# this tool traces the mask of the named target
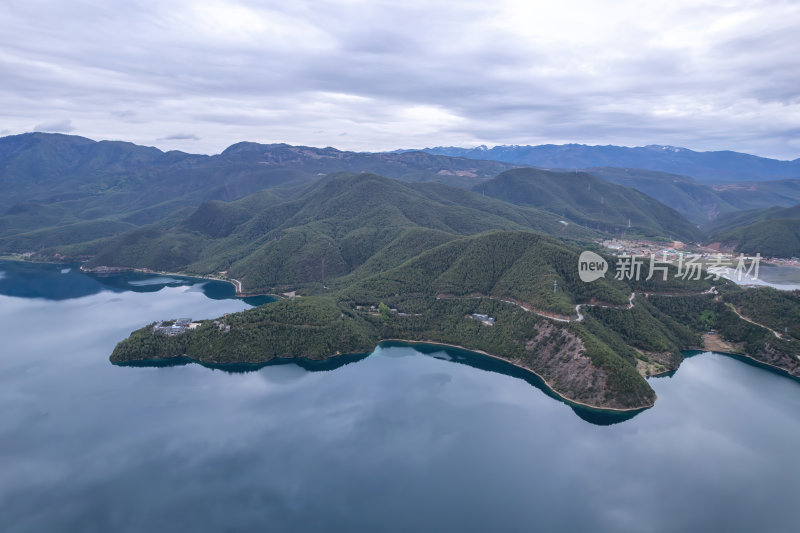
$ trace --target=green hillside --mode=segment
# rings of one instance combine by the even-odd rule
[[[780,180],[757,182],[743,182],[711,186],[717,196],[740,210],[756,209],[773,206],[790,207],[800,202],[800,179],[786,179]]]
[[[575,224],[564,226],[557,217],[537,209],[513,206],[497,200],[439,184],[409,184],[371,174],[338,174],[311,185],[289,200],[262,193],[233,202],[207,202],[190,214],[170,225],[158,224],[134,230],[110,241],[96,253],[89,266],[126,266],[207,274],[223,271],[242,282],[245,291],[278,290],[312,284],[328,284],[357,270],[362,274],[378,271],[414,256],[426,249],[458,237],[493,230],[533,230],[570,239],[592,240],[597,234]],[[81,250],[72,247],[71,252],[80,254]]]
[[[392,304],[396,298],[403,299],[409,294],[464,296],[476,294],[525,302],[541,310],[564,315],[574,314],[576,304],[594,300],[616,305],[626,305],[630,291],[628,286],[611,279],[602,279],[590,284],[579,281],[577,267],[578,248],[539,234],[524,232],[507,232],[500,234],[492,233],[447,243],[425,252],[394,268],[354,283],[347,290],[347,296],[360,301],[382,300]],[[559,289],[554,292],[554,281]]]
[[[703,225],[703,229],[711,236],[718,233],[743,227],[772,218],[771,215],[776,214],[784,209],[774,206],[770,207],[740,211],[728,214]]]
[[[488,181],[475,187],[474,191],[512,203],[540,208],[570,219],[591,228],[617,235],[639,236],[697,242],[702,240],[704,234],[675,210],[638,191],[610,183],[584,172],[557,172],[526,168],[507,171]]]
[[[706,294],[679,296],[652,296],[647,300],[664,314],[696,331],[712,329],[730,345],[728,350],[751,358],[782,370],[796,377],[800,377],[800,346],[797,341],[797,328],[789,329],[788,336],[781,333],[780,339],[768,328],[779,328],[793,317],[800,316],[800,302],[795,295],[779,294],[770,288],[743,289],[728,285],[722,291],[720,297]],[[749,319],[763,325],[755,324],[741,319],[736,313],[736,308]]]
[[[776,207],[746,211],[732,214],[721,218],[708,226],[709,241],[720,243],[723,249],[727,249],[737,252],[752,254],[759,253],[763,256],[792,257],[800,257],[800,205],[789,208],[780,208]]]
[[[386,271],[356,277],[325,296],[309,296],[227,316],[223,322],[231,327],[230,333],[222,333],[210,322],[193,334],[169,339],[154,336],[147,330],[141,330],[116,348],[111,360],[125,361],[147,357],[166,357],[178,351],[208,362],[262,362],[278,357],[326,358],[335,353],[367,351],[382,339],[393,338],[446,342],[494,353],[544,376],[558,392],[578,401],[619,408],[636,408],[652,404],[654,394],[636,369],[636,352],[630,349],[619,355],[580,323],[555,322],[501,300],[506,298],[539,304],[554,312],[574,313],[575,302],[602,296],[612,302],[627,303],[627,286],[615,281],[601,282],[593,292],[582,292],[571,267],[577,263],[578,248],[535,233],[502,231],[456,239],[430,249]],[[552,289],[553,275],[562,280],[567,293],[550,299],[544,294]],[[466,316],[472,313],[487,313],[496,319],[495,326],[487,327]],[[397,313],[368,311],[383,302],[397,309]],[[571,375],[574,369],[581,369],[580,375]],[[677,354],[677,344],[669,347]]]
[[[656,199],[679,212],[693,223],[702,224],[714,219],[723,214],[735,211],[739,209],[720,196],[712,187],[698,183],[690,177],[663,172],[629,168],[602,167],[587,168],[585,171],[606,181],[634,189]]]
[[[739,209],[796,203],[800,195],[800,179],[703,187],[689,178],[658,172],[633,169],[593,168],[592,172],[607,181],[591,181],[587,175],[518,168],[509,174],[496,175],[513,168],[514,164],[429,154],[424,152],[380,153],[359,153],[282,144],[239,143],[214,156],[169,152],[125,142],[92,140],[71,135],[32,133],[0,138],[0,232],[0,253],[37,252],[54,246],[69,253],[91,255],[114,241],[114,237],[133,230],[132,225],[145,229],[181,214],[184,209],[204,206],[205,211],[198,214],[200,224],[215,225],[214,202],[231,202],[265,190],[284,203],[302,194],[306,187],[323,176],[342,172],[372,172],[420,185],[419,191],[444,204],[472,205],[475,199],[443,185],[455,185],[510,202],[545,209],[562,218],[608,234],[698,240],[698,232],[686,220],[652,199],[656,198],[696,223]],[[220,239],[238,219],[231,213],[218,214],[231,219],[207,234]],[[611,187],[610,181],[650,194],[651,198],[623,187]],[[537,176],[533,183],[520,183],[520,175]]]
[[[800,340],[800,291],[781,291],[768,287],[757,290],[737,291],[726,296],[726,301],[732,304],[745,317],[758,317],[759,322],[783,335],[792,337],[796,340]]]
[[[28,232],[21,232],[7,238],[0,238],[0,249],[14,251],[39,250],[77,243],[83,243],[106,237],[117,235],[135,228],[135,225],[121,221],[109,220],[92,220],[60,225],[52,229],[41,229]]]
[[[640,292],[645,286],[607,277],[590,284],[579,281],[576,267],[581,247],[528,231],[494,231],[450,240],[426,250],[393,267],[375,273],[354,273],[333,283],[325,293],[285,300],[204,323],[195,331],[171,338],[153,334],[149,327],[138,330],[116,347],[110,358],[116,363],[167,358],[183,354],[207,364],[246,363],[257,364],[280,358],[326,359],[338,354],[366,352],[384,339],[447,343],[487,352],[540,375],[552,389],[569,400],[606,408],[635,409],[651,406],[656,396],[642,376],[676,369],[682,360],[681,349],[702,347],[700,336],[709,327],[717,328],[740,347],[743,354],[800,374],[795,343],[771,337],[769,331],[739,319],[725,302],[707,294],[711,281],[686,281],[678,292],[673,284],[652,280],[646,287],[649,297]],[[723,279],[715,284],[756,319],[764,303],[760,293],[743,292]],[[789,316],[800,313],[800,301],[781,300]],[[474,318],[475,313],[490,316],[494,323],[487,326]],[[765,320],[774,324],[782,318],[764,315]],[[615,258],[608,258],[613,272]]]
[[[28,249],[30,239],[24,237],[0,242],[0,252],[22,252],[36,250],[65,234],[61,227],[78,227],[82,233],[67,237],[67,242],[76,242],[88,233],[81,224],[95,220],[107,229],[96,236],[116,230],[115,235],[128,229],[118,221],[141,226],[151,224],[185,207],[196,207],[211,200],[232,201],[265,189],[290,188],[316,181],[322,176],[343,171],[354,172],[368,171],[411,182],[430,180],[468,187],[515,165],[434,155],[421,152],[394,154],[372,154],[278,144],[239,143],[214,156],[161,151],[155,148],[114,141],[95,141],[77,136],[43,133],[31,133],[0,138],[0,239],[40,230],[60,230],[49,237],[42,233],[43,241]]]

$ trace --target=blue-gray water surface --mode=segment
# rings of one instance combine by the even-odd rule
[[[225,372],[193,364],[162,368],[113,366],[107,359],[116,342],[135,329],[158,318],[208,318],[249,307],[225,284],[133,274],[93,277],[64,266],[0,262],[0,532],[319,531],[567,531],[620,532],[703,531],[790,532],[800,523],[800,383],[720,354],[705,353],[688,358],[673,376],[649,380],[659,396],[655,407],[614,425],[592,423],[521,377],[476,355],[430,347],[383,345],[367,357],[354,357],[333,365],[270,365],[251,372]]]

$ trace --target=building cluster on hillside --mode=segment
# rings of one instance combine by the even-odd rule
[[[625,255],[647,256],[654,255],[659,258],[666,256],[667,260],[676,260],[679,254],[684,253],[685,245],[678,240],[668,244],[663,242],[654,242],[642,240],[616,239],[610,239],[602,242],[604,247],[614,251],[614,255],[627,254]]]
[[[764,260],[765,263],[773,264],[779,266],[783,266],[800,267],[800,258],[796,257],[790,258],[769,258]]]
[[[484,314],[472,313],[474,314],[469,315],[471,318],[480,322],[485,325],[493,326],[495,322],[494,318]]]
[[[223,333],[227,333],[230,332],[231,326],[224,323],[223,321],[219,320],[214,320],[213,324],[217,327],[219,331]]]
[[[713,262],[717,264],[721,263],[732,266],[741,258],[739,253],[724,252],[713,246],[693,246],[689,248],[683,243],[679,241],[674,241],[670,244],[643,240],[619,239],[602,240],[602,246],[612,251],[612,255],[618,256],[624,255],[648,257],[652,255],[661,261],[665,256],[667,261],[677,261],[681,255],[685,257],[694,256],[702,263]],[[778,258],[758,257],[761,262],[784,266],[800,266],[800,258]],[[755,257],[744,253],[744,259],[750,260]]]
[[[197,328],[201,323],[193,323],[191,318],[179,318],[173,321],[162,321],[156,324],[153,328],[153,333],[169,336],[174,336],[182,334],[189,330]]]
[[[655,256],[657,260],[678,261],[681,257],[685,259],[690,256],[703,263],[710,262],[728,264],[735,264],[739,258],[739,254],[723,252],[710,246],[696,246],[688,247],[680,241],[674,241],[670,244],[643,240],[619,239],[609,239],[601,242],[605,248],[613,250],[612,255],[619,256],[633,256],[646,257]]]

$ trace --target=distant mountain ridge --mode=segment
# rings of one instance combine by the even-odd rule
[[[441,147],[425,148],[421,150],[432,154],[500,161],[521,165],[552,169],[584,169],[590,167],[615,167],[644,169],[690,176],[702,183],[718,183],[736,181],[758,181],[800,178],[800,158],[790,161],[771,159],[733,151],[721,151],[699,152],[684,148],[659,145],[650,145],[641,147],[607,146],[593,146],[580,144],[548,145],[505,145],[492,147],[480,146],[476,148]]]
[[[800,257],[800,204],[789,208],[776,207],[751,210],[728,214],[709,224],[706,229],[710,235],[709,240],[718,243],[722,249],[752,254],[759,253],[766,256]]]
[[[738,210],[736,193],[730,194],[731,198],[723,199],[712,187],[701,184],[689,177],[664,172],[638,169],[609,167],[594,167],[583,170],[606,181],[635,189],[648,195],[673,208],[696,224],[707,223],[721,215]],[[759,186],[766,189],[773,182],[763,182]],[[792,205],[790,200],[786,205]]]
[[[104,250],[110,239],[137,233],[137,227],[173,228],[196,210],[194,222],[207,227],[200,233],[219,238],[246,217],[242,210],[286,204],[312,183],[339,172],[376,174],[407,182],[428,182],[425,191],[446,206],[463,202],[475,208],[475,198],[463,195],[469,190],[494,196],[505,202],[528,206],[566,220],[603,233],[677,238],[691,242],[705,240],[694,224],[713,234],[709,221],[746,209],[796,205],[800,200],[800,179],[738,181],[708,185],[682,174],[622,167],[588,167],[585,172],[560,172],[523,166],[525,157],[553,152],[561,168],[587,154],[608,159],[619,153],[629,158],[647,155],[651,160],[690,161],[712,164],[708,157],[723,157],[729,166],[738,161],[776,174],[800,162],[777,161],[731,152],[695,152],[680,148],[656,146],[638,148],[581,146],[503,147],[471,149],[441,148],[444,154],[410,151],[363,153],[284,144],[235,143],[218,155],[189,154],[117,141],[97,141],[73,135],[32,133],[0,137],[0,252],[36,253],[69,251],[86,258]],[[746,241],[760,243],[765,233],[794,233],[794,218],[753,226]],[[505,174],[535,174],[540,179],[525,185],[496,177]],[[260,196],[230,209],[221,209],[209,201],[232,202],[255,194]],[[769,249],[793,252],[797,247],[792,243],[782,243]],[[190,238],[184,248],[171,251],[177,258],[192,251]],[[500,162],[469,157],[503,157],[521,162]],[[592,174],[604,180],[592,181],[593,196],[584,193]],[[542,228],[526,223],[522,227],[553,233],[553,227]],[[739,239],[731,235],[725,242],[735,247]],[[582,183],[576,188],[569,185],[575,175]],[[449,187],[437,190],[433,181]],[[499,229],[522,229],[495,225]]]
[[[233,202],[211,201],[173,220],[129,231],[115,239],[87,245],[96,250],[89,266],[136,267],[207,274],[225,271],[240,281],[246,291],[278,290],[311,283],[324,284],[351,273],[377,270],[396,265],[426,249],[461,236],[501,230],[536,231],[568,239],[590,240],[598,237],[596,233],[577,225],[563,226],[557,217],[541,210],[514,206],[461,189],[433,183],[407,183],[367,173],[339,173],[319,180],[285,200],[262,191]]]
[[[653,237],[668,237],[687,242],[700,242],[703,238],[703,233],[680,213],[655,199],[637,190],[605,181],[586,172],[560,172],[531,168],[520,168],[507,171],[486,182],[475,186],[473,190],[513,204],[529,206],[549,211],[593,229],[618,235]]]
[[[164,152],[156,148],[118,141],[97,141],[73,135],[42,133],[27,133],[0,138],[0,185],[4,192],[0,200],[0,213],[19,202],[52,203],[65,200],[96,204],[99,198],[135,193],[135,198],[125,199],[125,207],[142,207],[190,195],[185,204],[198,204],[207,198],[232,200],[277,184],[309,182],[322,174],[338,172],[372,172],[406,181],[438,181],[464,186],[489,178],[516,165],[499,162],[489,162],[412,152],[397,154],[346,152],[335,149],[245,142],[234,144],[218,155],[191,154],[177,151]],[[119,207],[100,201],[101,207],[115,213]]]
[[[125,224],[150,224],[183,208],[196,207],[208,200],[232,201],[265,189],[297,187],[318,180],[321,176],[338,172],[372,172],[405,181],[434,181],[467,188],[516,165],[434,155],[421,152],[398,154],[372,154],[281,144],[236,143],[220,154],[211,156],[174,151],[164,152],[156,148],[116,141],[94,141],[80,136],[45,133],[27,133],[0,138],[0,238],[56,227],[73,227],[72,236],[82,233],[80,239],[105,237],[125,229]],[[97,219],[115,219],[116,225],[94,224]],[[37,235],[31,234],[24,241],[36,241]]]

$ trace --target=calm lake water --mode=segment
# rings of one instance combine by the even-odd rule
[[[193,364],[159,368],[113,366],[107,359],[117,340],[152,320],[182,316],[204,318],[247,308],[227,284],[129,274],[95,278],[62,266],[0,263],[0,532],[317,531],[598,531],[621,532],[698,531],[789,532],[800,524],[800,383],[722,355],[706,353],[689,358],[673,376],[650,380],[659,397],[655,407],[625,421],[606,426],[554,399],[507,368],[463,352],[395,345],[379,346],[372,354],[325,365],[274,364],[251,372],[230,373]]]
[[[734,269],[730,268],[724,269],[720,272],[723,277],[742,285],[759,286],[766,286],[781,290],[791,291],[792,290],[800,290],[800,267],[784,265],[779,266],[770,264],[760,264],[757,278],[744,274],[739,278]],[[746,267],[750,267],[749,262]]]

